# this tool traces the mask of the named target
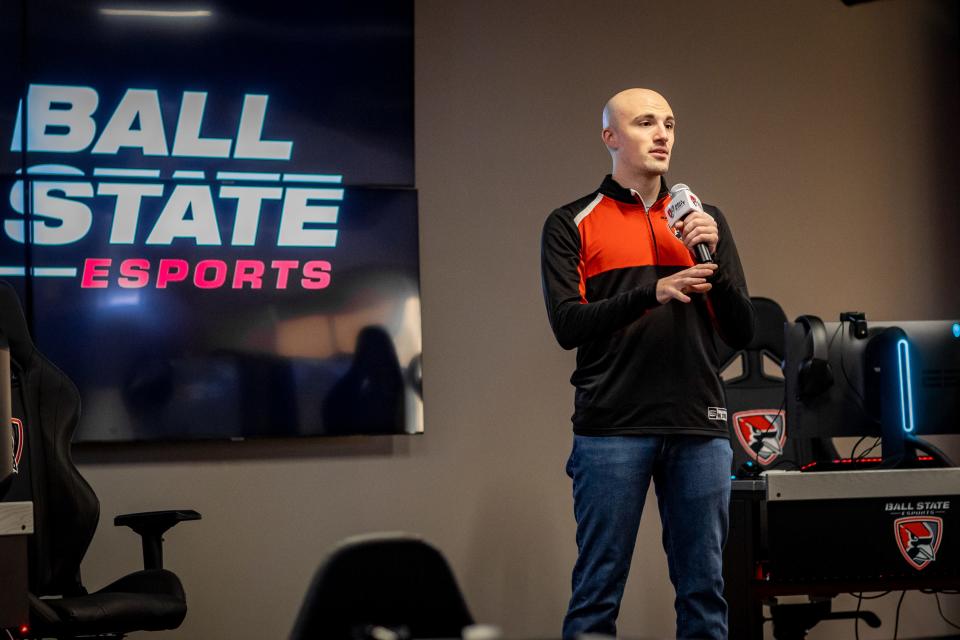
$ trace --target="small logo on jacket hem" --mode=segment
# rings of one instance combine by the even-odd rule
[[[727,420],[727,412],[726,408],[718,407],[708,407],[708,420],[724,421],[725,423]]]

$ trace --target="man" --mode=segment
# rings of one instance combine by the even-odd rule
[[[677,638],[726,638],[726,604],[722,598],[721,554],[727,531],[731,457],[715,333],[735,347],[745,346],[753,335],[754,315],[733,237],[720,210],[705,204],[705,212],[690,213],[673,233],[664,214],[671,199],[664,179],[673,149],[676,118],[662,95],[646,89],[628,89],[613,96],[603,110],[602,140],[611,154],[613,168],[597,191],[550,213],[542,237],[542,272],[545,301],[552,329],[563,348],[577,348],[577,365],[570,382],[575,386],[574,445],[566,469],[573,481],[578,553],[572,581],[573,591],[563,629],[565,640],[586,632],[613,634],[650,478],[654,479],[671,582],[676,591]],[[696,264],[692,249],[702,242],[709,247],[715,263]]]

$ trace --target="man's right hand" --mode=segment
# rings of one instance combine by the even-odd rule
[[[717,265],[713,263],[705,263],[694,266],[658,280],[656,286],[656,299],[662,305],[674,299],[684,303],[689,303],[692,299],[686,294],[693,293],[705,293],[711,289],[713,285],[706,281],[715,272]]]

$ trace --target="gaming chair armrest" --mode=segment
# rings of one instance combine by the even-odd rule
[[[166,531],[180,522],[184,521],[201,519],[201,515],[193,510],[169,510],[161,511],[135,513],[116,516],[114,520],[114,526],[129,526],[134,532],[141,536],[145,569],[163,569],[162,544],[163,540],[162,536]]]

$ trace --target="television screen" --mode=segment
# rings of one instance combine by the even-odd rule
[[[376,433],[419,433],[422,427],[417,199],[413,177],[412,2],[373,2],[355,6],[284,2],[138,3],[136,9],[94,2],[26,0],[0,4],[0,145],[0,276],[14,284],[24,302],[36,345],[78,384],[84,406],[78,441],[107,441]]]

